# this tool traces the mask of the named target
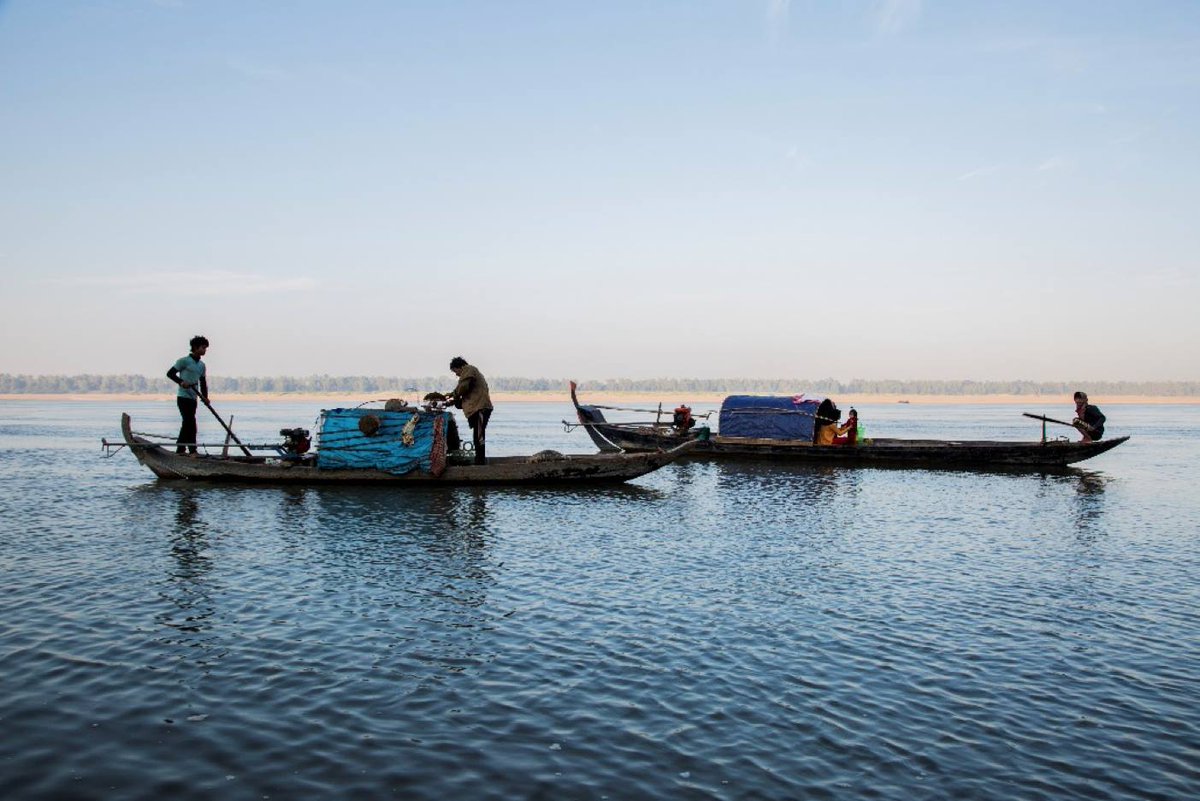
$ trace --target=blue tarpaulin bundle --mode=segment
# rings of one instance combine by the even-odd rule
[[[333,470],[346,469],[373,469],[401,476],[418,468],[431,473],[435,447],[445,448],[445,438],[435,430],[445,431],[444,412],[408,411],[391,412],[372,409],[333,409],[322,411],[317,450],[317,465],[319,469]],[[379,423],[378,429],[369,436],[360,429],[360,421],[367,416],[376,417]]]
[[[811,441],[813,437],[815,414],[822,399],[799,396],[778,397],[774,396],[727,396],[722,404],[719,416],[719,434],[724,437],[738,437]]]

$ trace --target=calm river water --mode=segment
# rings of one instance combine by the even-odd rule
[[[3,401],[0,412],[0,796],[9,799],[925,799],[1188,799],[1200,797],[1200,503],[1200,406],[1105,406],[1111,435],[1132,434],[1132,441],[1064,475],[802,467],[765,463],[688,463],[609,489],[278,489],[160,484],[126,451],[102,460],[99,437],[119,437],[119,412],[130,411],[137,430],[172,433],[178,420],[172,403]],[[886,405],[858,407],[871,436],[1030,439],[1040,432],[1020,411],[1070,416],[1068,399],[1058,408]],[[569,404],[509,404],[498,407],[488,434],[492,453],[592,450],[584,433],[563,431]],[[312,426],[316,404],[217,401],[245,439],[275,441],[280,427]],[[201,417],[202,439],[217,440],[215,422]]]

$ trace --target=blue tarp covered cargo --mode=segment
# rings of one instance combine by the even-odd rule
[[[318,440],[317,468],[328,470],[351,469],[374,469],[401,476],[415,469],[439,473],[445,464],[445,448],[446,412],[406,411],[391,412],[372,409],[335,409],[322,411]],[[378,429],[368,436],[360,427],[360,422],[367,416],[376,417],[379,423]]]
[[[724,437],[736,437],[812,441],[816,411],[822,399],[799,396],[776,397],[772,396],[727,396],[722,404],[719,416],[719,434]]]

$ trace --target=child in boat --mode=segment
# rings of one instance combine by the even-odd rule
[[[829,399],[824,399],[818,408],[815,422],[814,445],[821,446],[829,446],[837,444],[845,444],[845,442],[838,443],[836,438],[847,433],[852,425],[857,426],[857,413],[852,411],[854,415],[853,421],[839,426],[838,422],[841,417],[841,412],[833,401]]]
[[[847,422],[842,426],[836,427],[837,434],[833,439],[832,444],[839,445],[853,446],[857,444],[858,440],[858,418],[857,411],[852,407],[848,413]]]

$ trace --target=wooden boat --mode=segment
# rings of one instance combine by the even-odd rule
[[[562,422],[569,428],[575,426],[583,427],[600,451],[609,453],[650,451],[662,449],[669,450],[684,442],[699,441],[705,429],[681,431],[670,422],[659,420],[644,422],[619,423],[607,421],[600,406],[581,404],[578,399],[576,381],[570,381],[569,386],[571,399],[576,411],[578,423]]]
[[[252,455],[181,455],[174,452],[174,443],[165,446],[133,432],[130,415],[122,414],[121,428],[125,446],[160,479],[298,485],[363,484],[405,487],[463,485],[572,485],[609,484],[627,481],[649,473],[671,463],[693,446],[689,443],[678,443],[672,450],[632,453],[581,454],[566,455],[547,450],[531,456],[489,457],[486,465],[447,464],[439,477],[418,469],[399,476],[382,470],[364,469],[327,470],[318,468],[320,453],[298,457]],[[104,442],[106,447],[120,447],[119,443]]]
[[[571,397],[577,413],[578,425],[585,430],[602,452],[640,452],[674,448],[684,442],[695,441],[697,446],[686,454],[687,458],[768,458],[808,463],[953,468],[986,468],[991,467],[1029,469],[1058,468],[1084,461],[1114,448],[1127,440],[1128,436],[1086,443],[1046,437],[1044,425],[1041,439],[1036,441],[932,440],[874,438],[853,446],[815,446],[811,440],[721,436],[702,428],[682,432],[667,422],[615,423],[607,421],[600,407],[578,403],[575,384],[571,383]]]

